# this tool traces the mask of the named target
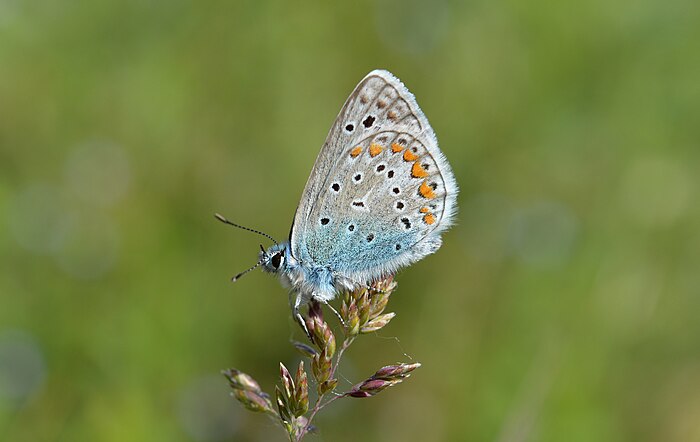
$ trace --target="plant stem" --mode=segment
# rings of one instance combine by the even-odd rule
[[[355,337],[347,337],[344,341],[342,346],[338,351],[335,363],[332,367],[330,374],[330,378],[334,378],[335,373],[339,365],[344,352],[354,341]]]
[[[296,441],[297,442],[301,441],[303,437],[307,434],[315,415],[323,408],[329,404],[342,397],[345,395],[339,395],[334,397],[322,404],[322,400],[327,393],[318,396],[318,397],[310,414],[305,427],[301,431]],[[340,363],[344,352],[354,341],[355,337],[347,337],[343,342],[343,344],[337,353],[335,362],[332,366],[329,378],[333,379],[336,371]]]

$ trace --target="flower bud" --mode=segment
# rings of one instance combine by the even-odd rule
[[[246,390],[235,389],[231,394],[247,409],[254,412],[264,412],[275,413],[270,402],[267,398],[258,393]]]
[[[376,293],[372,298],[370,310],[370,318],[375,318],[383,312],[387,305],[389,300],[389,295],[385,293]]]
[[[321,395],[329,392],[335,389],[338,383],[337,379],[330,379],[318,385],[318,391]]]
[[[307,375],[304,369],[303,361],[301,361],[295,376],[295,380],[296,388],[294,394],[294,399],[295,405],[294,410],[294,414],[297,418],[303,415],[308,411],[309,406],[308,387]]]
[[[354,387],[349,394],[350,396],[355,397],[366,397],[373,396],[377,394],[387,388],[401,382],[401,380],[393,380],[375,379],[371,378]]]
[[[280,377],[283,383],[284,391],[286,399],[293,397],[294,392],[295,388],[294,382],[288,370],[284,364],[280,363]]]
[[[229,382],[230,386],[234,389],[236,389],[256,392],[260,392],[261,390],[258,383],[250,376],[236,369],[223,370],[222,374],[226,377]]]
[[[308,317],[314,319],[318,318],[321,321],[323,321],[323,312],[321,306],[317,301],[314,301],[309,304],[308,315]]]
[[[348,312],[348,317],[346,321],[346,336],[355,336],[359,333],[360,327],[360,322],[357,304],[353,302],[349,307]]]
[[[405,364],[401,363],[403,364],[385,366],[378,370],[372,377],[373,378],[389,379],[398,378],[404,378],[409,376],[412,371],[421,366],[420,363],[409,364]]]
[[[336,349],[336,342],[335,337],[330,328],[326,325],[326,329],[324,334],[325,344],[325,348],[328,358],[332,358],[335,353]]]
[[[317,382],[320,384],[324,382],[330,378],[330,374],[332,362],[331,358],[327,356],[325,348],[319,355],[315,356],[312,362],[312,371]]]
[[[395,313],[388,313],[380,316],[370,321],[365,325],[361,328],[360,332],[364,334],[374,332],[381,329],[388,324],[395,315]]]
[[[291,417],[291,413],[288,400],[284,393],[280,388],[276,386],[275,389],[276,397],[276,401],[278,408],[280,417],[284,422],[288,423],[292,421]]]
[[[293,341],[295,342],[292,342],[293,346],[304,356],[311,358],[315,355],[318,354],[318,351],[312,347],[306,344],[297,341]]]
[[[369,319],[371,303],[369,298],[369,294],[366,290],[358,300],[358,313],[360,326],[366,324]]]

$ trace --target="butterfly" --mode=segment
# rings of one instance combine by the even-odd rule
[[[305,323],[299,312],[301,306],[313,300],[327,304],[341,291],[360,289],[394,274],[401,268],[409,265],[438,250],[442,244],[441,235],[453,222],[456,212],[457,185],[449,164],[439,148],[434,132],[413,96],[399,79],[386,70],[374,70],[361,80],[342,107],[320,151],[304,189],[294,217],[288,241],[278,243],[267,234],[232,223],[220,215],[215,215],[223,222],[261,234],[276,243],[267,249],[261,247],[258,263],[232,280],[259,266],[279,277],[284,286],[290,288],[290,306],[294,317],[305,330]]]

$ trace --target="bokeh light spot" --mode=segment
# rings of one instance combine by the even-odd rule
[[[0,398],[12,401],[20,401],[30,396],[40,388],[44,381],[46,368],[43,355],[39,346],[32,337],[22,331],[16,330],[7,330],[0,333]]]
[[[77,210],[67,214],[63,219],[60,227],[61,233],[56,244],[55,257],[60,267],[69,274],[81,279],[93,279],[101,277],[113,267],[117,259],[120,240],[116,226],[110,218],[96,211]]]
[[[546,267],[563,264],[570,254],[578,229],[576,218],[567,207],[555,202],[541,201],[528,207],[517,210],[510,223],[509,244],[514,255],[531,265]]]

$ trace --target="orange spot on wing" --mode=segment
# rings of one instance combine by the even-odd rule
[[[426,181],[423,181],[419,188],[419,194],[425,198],[431,199],[435,197],[435,194],[432,188],[428,185]]]
[[[423,213],[428,213],[429,211],[430,210],[426,207],[424,207],[420,209],[420,212]]]
[[[390,110],[387,115],[388,119],[392,120],[392,121],[397,119],[398,116],[396,112],[392,110]]]
[[[354,158],[361,154],[362,150],[362,148],[361,146],[357,146],[350,152],[350,156]]]
[[[424,222],[429,225],[430,225],[434,224],[436,220],[434,215],[430,213],[427,213],[423,218]]]
[[[405,150],[403,155],[403,159],[408,162],[417,160],[418,158],[419,157],[409,150]]]
[[[404,147],[396,143],[393,143],[391,146],[392,152],[397,153],[402,151]]]
[[[413,164],[411,173],[413,177],[418,178],[422,178],[428,176],[428,173],[417,161],[413,163]]]
[[[371,157],[375,157],[381,153],[383,149],[384,148],[380,145],[375,143],[372,143],[369,148],[369,150]]]

